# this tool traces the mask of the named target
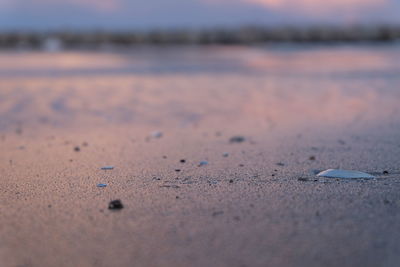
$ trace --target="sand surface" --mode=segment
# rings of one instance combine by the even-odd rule
[[[360,47],[268,48],[213,47],[141,48],[133,51],[113,52],[0,52],[0,267],[57,266],[339,266],[400,266],[400,48],[395,46]],[[315,177],[316,172],[329,168],[338,168],[363,171],[375,175],[376,179],[341,180]],[[125,207],[120,210],[108,210],[108,203],[119,198]],[[228,141],[234,136],[242,136],[246,139],[238,144]],[[152,136],[153,131],[163,132],[160,138]],[[100,182],[108,185],[103,188],[96,187]],[[207,165],[199,166],[200,161],[208,161]],[[99,169],[111,165],[113,170]]]

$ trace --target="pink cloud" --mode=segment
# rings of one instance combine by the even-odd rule
[[[115,11],[120,9],[122,4],[121,0],[31,0],[27,2],[31,6],[52,6],[73,5],[79,7],[96,10],[102,12],[110,12]],[[26,1],[22,0],[0,0],[0,6],[5,7],[16,7],[23,6]]]
[[[317,12],[328,13],[336,11],[351,12],[356,10],[359,12],[360,10],[386,6],[388,4],[388,0],[238,0],[242,2],[259,4],[271,9],[292,10],[314,14]]]

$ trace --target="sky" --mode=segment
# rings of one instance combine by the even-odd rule
[[[14,30],[18,29],[29,30],[78,29],[148,29],[191,28],[228,27],[244,25],[298,25],[321,24],[342,24],[346,25],[359,24],[374,24],[379,23],[400,24],[400,0],[0,0],[0,30]]]

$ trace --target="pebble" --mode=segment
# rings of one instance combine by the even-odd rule
[[[299,176],[298,181],[308,181],[308,178],[300,177]]]
[[[96,187],[106,187],[107,185],[108,184],[100,183],[96,185],[98,186]]]
[[[234,136],[230,138],[229,141],[231,143],[241,143],[245,141],[245,137],[241,136]]]
[[[74,147],[74,151],[79,152],[80,151],[80,147],[79,146],[75,146],[77,147]]]
[[[123,208],[124,207],[121,201],[122,200],[117,199],[117,200],[110,201],[108,208],[108,209],[113,210],[119,210]]]
[[[228,157],[229,155],[229,153],[225,152],[224,154],[223,152],[223,157]]]
[[[223,211],[216,211],[212,213],[212,216],[215,217],[221,215],[225,214],[224,213]]]

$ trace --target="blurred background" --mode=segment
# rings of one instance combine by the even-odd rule
[[[138,122],[149,125],[194,125],[211,123],[215,126],[236,127],[225,123],[227,117],[241,125],[244,121],[262,125],[299,123],[308,124],[315,118],[314,124],[319,126],[329,121],[337,125],[345,119],[359,122],[362,116],[365,122],[381,122],[396,110],[394,85],[400,68],[399,42],[400,38],[400,0],[147,0],[0,0],[0,87],[1,91],[0,128],[6,129],[13,125],[33,125],[46,123],[64,126],[68,124],[86,125],[95,124],[103,126],[103,122],[138,126]],[[109,94],[111,88],[119,100],[103,97]],[[382,103],[387,106],[385,113],[378,106]],[[325,103],[325,112],[316,106]],[[227,100],[222,105],[217,95]],[[180,87],[187,93],[184,99]],[[76,104],[83,98],[87,103]],[[283,92],[292,98],[289,102]],[[242,88],[233,91],[240,83]]]
[[[153,0],[146,1],[132,0],[0,0],[0,48],[42,48],[50,50],[79,47],[103,47],[109,45],[128,46],[138,44],[252,44],[271,42],[300,42],[304,43],[325,42],[378,42],[397,41],[400,36],[399,22],[400,1],[396,0],[229,0],[171,0],[167,1]]]

